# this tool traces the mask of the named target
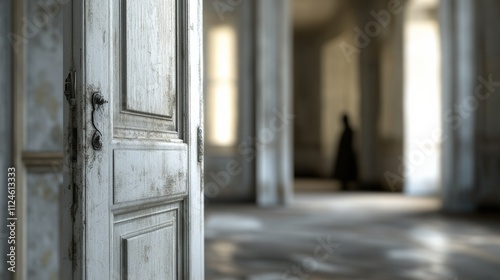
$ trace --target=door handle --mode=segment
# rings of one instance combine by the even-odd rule
[[[95,131],[92,138],[92,145],[94,149],[94,150],[98,151],[102,150],[102,145],[103,147],[102,140],[102,134],[95,124],[95,116],[94,116],[97,110],[104,104],[108,102],[103,97],[100,93],[101,92],[94,92],[92,95],[92,124],[95,130]]]

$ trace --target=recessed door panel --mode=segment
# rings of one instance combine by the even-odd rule
[[[124,5],[122,13],[123,23],[122,41],[124,53],[122,58],[125,62],[124,69],[125,78],[124,83],[125,100],[124,108],[128,111],[136,112],[168,119],[172,119],[174,115],[176,98],[176,0],[123,0]]]
[[[179,204],[165,207],[157,207],[141,211],[117,215],[115,218],[113,246],[119,249],[114,251],[114,267],[113,271],[115,279],[139,280],[146,279],[182,279],[181,274],[178,270],[183,253],[183,248],[178,246],[182,240],[179,229],[181,228],[178,214]]]
[[[117,51],[115,61],[115,78],[117,82],[114,96],[117,100],[114,106],[114,134],[116,138],[135,138],[162,140],[180,138],[179,121],[177,117],[182,106],[179,93],[183,91],[178,81],[182,80],[183,68],[180,62],[179,50],[184,46],[180,39],[182,35],[179,31],[179,27],[183,26],[181,21],[182,17],[179,0],[120,0],[114,13],[118,19],[114,21],[117,39],[113,42]]]
[[[166,150],[162,149],[141,150],[127,149],[116,149],[113,154],[114,200],[115,204],[120,203],[131,202],[155,198],[164,198],[170,196],[187,195],[187,176],[188,172],[187,151],[187,146],[183,144],[180,145],[172,145],[171,149]]]

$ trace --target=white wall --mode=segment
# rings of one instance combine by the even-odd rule
[[[321,106],[320,110],[321,114],[321,153],[326,160],[323,165],[325,174],[332,174],[334,167],[334,161],[337,156],[337,151],[340,137],[343,131],[342,114],[346,113],[349,115],[351,126],[354,132],[354,140],[358,142],[359,132],[359,100],[360,96],[359,87],[359,66],[358,55],[354,54],[347,58],[342,50],[339,46],[344,42],[351,42],[354,34],[351,30],[347,29],[341,35],[330,40],[323,45],[321,56]]]

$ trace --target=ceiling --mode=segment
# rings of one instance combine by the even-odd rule
[[[344,0],[293,0],[292,11],[293,24],[295,29],[313,29],[321,26],[329,21],[337,12],[341,5]]]

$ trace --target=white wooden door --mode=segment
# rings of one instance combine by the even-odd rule
[[[203,279],[203,245],[202,134],[202,9],[201,0],[94,0],[78,1],[74,0],[65,6],[65,71],[66,75],[65,130],[66,141],[65,156],[66,169],[65,186],[62,197],[62,264],[61,279]]]

